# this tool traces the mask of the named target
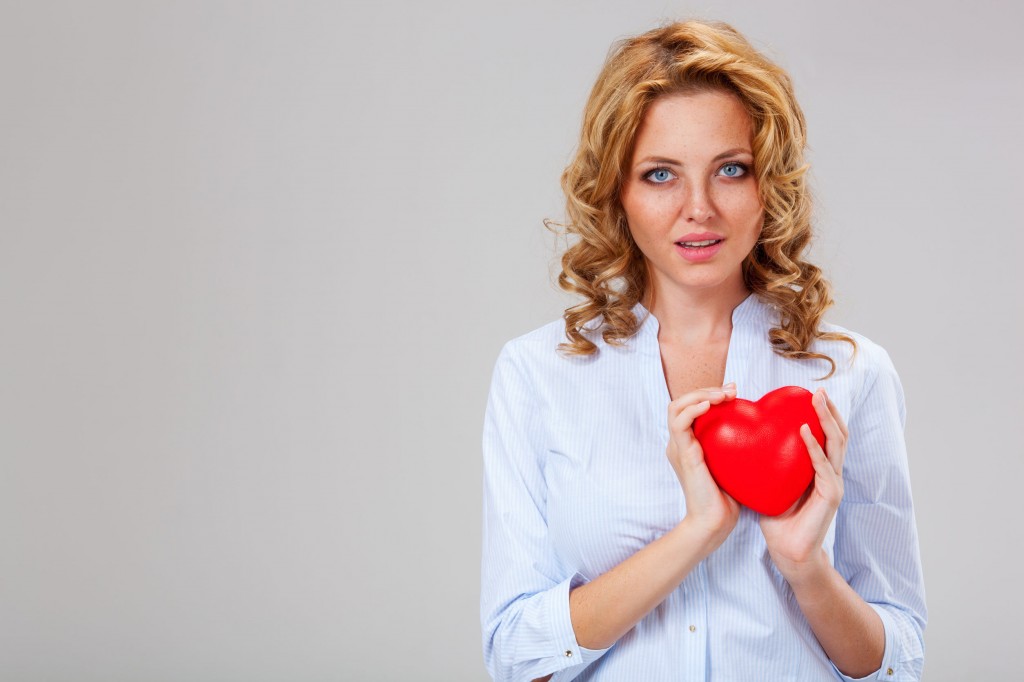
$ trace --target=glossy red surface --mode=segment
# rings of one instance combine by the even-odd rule
[[[811,400],[812,394],[801,387],[787,386],[772,391],[755,402],[737,399],[710,406],[709,411],[695,420],[692,429],[703,450],[708,467],[719,486],[740,503],[762,514],[773,516],[783,513],[799,499],[813,480],[814,470],[806,446],[799,432],[800,424],[807,423],[818,442],[824,447],[825,438]]]

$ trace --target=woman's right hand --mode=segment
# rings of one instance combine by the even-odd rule
[[[692,433],[691,424],[696,417],[706,411],[711,404],[734,398],[736,394],[735,386],[729,385],[718,389],[705,389],[684,395],[669,404],[670,441],[667,450],[668,457],[680,480],[686,498],[687,514],[680,522],[613,567],[589,581],[571,589],[569,596],[570,617],[578,645],[590,649],[609,648],[675,590],[701,561],[726,539],[738,520],[740,505],[718,488],[704,462],[703,452]]]
[[[692,525],[707,537],[711,551],[721,544],[736,525],[739,515],[739,504],[719,487],[712,477],[704,459],[704,453],[692,430],[692,424],[697,417],[707,412],[710,406],[736,397],[736,387],[733,382],[718,388],[699,389],[683,395],[670,402],[668,410],[668,422],[670,437],[667,449],[667,456],[683,488],[686,506],[685,523]]]

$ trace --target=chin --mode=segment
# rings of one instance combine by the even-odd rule
[[[684,288],[695,289],[710,290],[719,289],[724,287],[729,288],[733,287],[737,281],[742,282],[742,276],[740,272],[738,277],[735,273],[725,273],[715,272],[682,278],[676,282]]]

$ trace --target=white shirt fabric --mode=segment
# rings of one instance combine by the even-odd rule
[[[589,357],[563,356],[556,348],[565,339],[562,319],[506,343],[496,363],[484,423],[484,510],[481,615],[486,666],[496,681],[529,681],[554,672],[553,682],[572,680],[668,682],[847,680],[828,659],[801,612],[790,588],[771,560],[754,511],[744,508],[730,537],[694,569],[671,595],[607,650],[588,650],[577,644],[569,615],[569,590],[604,573],[676,525],[686,513],[681,487],[666,457],[668,393],[660,357],[657,320],[638,304],[633,310],[643,322],[636,335],[618,348],[591,334],[599,353]],[[879,614],[885,627],[885,652],[880,670],[864,679],[909,681],[921,678],[926,607],[904,439],[905,412],[902,386],[886,351],[865,337],[827,324],[824,331],[845,331],[858,342],[856,356],[846,342],[816,340],[813,349],[834,358],[838,368],[830,379],[818,381],[829,369],[824,361],[787,359],[772,351],[767,332],[777,321],[777,312],[752,294],[735,309],[724,379],[737,382],[738,397],[753,400],[780,386],[825,387],[850,429],[843,475],[846,492],[823,546],[836,569]]]

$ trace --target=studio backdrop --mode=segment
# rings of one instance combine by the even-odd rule
[[[887,348],[906,388],[909,457],[929,604],[925,680],[1018,679],[1021,537],[1017,524],[1024,455],[1017,429],[1022,411],[1022,81],[1018,7],[989,0],[964,5],[944,2],[538,2],[32,1],[0,0],[0,670],[0,679],[22,682],[485,680],[478,611],[481,520],[481,429],[491,370],[502,343],[556,318],[571,301],[552,284],[558,243],[541,221],[564,216],[558,176],[572,154],[586,96],[612,42],[672,18],[727,20],[791,72],[807,118],[816,206],[814,256],[833,280],[838,304],[827,316]]]

